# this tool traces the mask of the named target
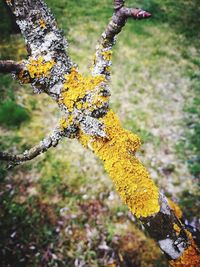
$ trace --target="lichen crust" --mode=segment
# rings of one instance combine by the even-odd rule
[[[178,259],[170,261],[169,263],[171,267],[199,267],[200,265],[200,251],[193,239],[192,235],[189,231],[185,230],[189,240],[189,246],[184,251],[182,255]],[[177,226],[175,225],[177,231],[179,231]]]
[[[27,64],[26,65],[27,71],[28,69],[29,74],[32,79],[40,79],[42,77],[47,77],[50,73],[51,70],[55,64],[54,60],[45,61],[44,59],[45,58],[41,56],[36,59],[32,58],[29,58],[29,60]]]
[[[122,127],[117,117],[111,109],[104,117],[100,119],[105,124],[106,138],[99,138],[86,135],[82,132],[80,133],[79,140],[84,146],[92,148],[95,153],[103,162],[106,170],[112,179],[119,194],[122,199],[128,206],[133,214],[138,217],[146,217],[155,214],[160,210],[159,201],[158,202],[159,196],[158,190],[153,181],[150,177],[147,171],[140,161],[136,158],[135,154],[140,146],[140,140],[138,136],[122,128]]]
[[[90,76],[86,77],[79,73],[77,69],[76,68],[72,68],[71,72],[65,76],[65,80],[62,93],[62,97],[60,101],[60,102],[64,103],[67,108],[71,113],[75,108],[82,111],[86,110],[86,109],[92,112],[95,108],[99,108],[103,103],[108,102],[108,96],[104,96],[99,94],[99,90],[90,96],[89,102],[87,99],[87,95],[100,86],[105,80],[104,76],[103,75],[99,75],[94,77]]]

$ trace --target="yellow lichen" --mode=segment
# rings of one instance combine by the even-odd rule
[[[110,61],[112,57],[112,51],[110,50],[105,50],[107,51],[103,51],[102,54],[103,58],[108,61]]]
[[[158,190],[154,183],[151,179],[147,171],[141,163],[135,156],[136,151],[140,145],[140,141],[138,137],[130,132],[123,129],[117,117],[111,109],[101,120],[105,127],[107,138],[100,138],[87,136],[83,133],[80,133],[80,142],[85,146],[92,147],[95,153],[104,163],[105,168],[111,177],[121,198],[128,206],[132,212],[134,214],[138,217],[146,217],[158,212],[160,208],[158,201],[158,197],[159,195]]]
[[[105,67],[105,71],[110,72],[111,71],[111,67],[110,66],[106,66],[108,67]]]
[[[73,123],[74,119],[72,115],[70,115],[67,119],[63,118],[61,119],[59,125],[60,123],[60,127],[62,131],[63,130],[65,129]]]
[[[94,77],[90,76],[86,77],[78,73],[78,71],[74,68],[73,67],[70,74],[66,75],[65,80],[64,86],[62,94],[62,97],[60,101],[65,104],[69,111],[73,111],[73,108],[75,104],[78,109],[80,109],[84,107],[84,103],[79,103],[85,96],[88,92],[93,90],[101,84],[105,79],[102,74]]]
[[[41,78],[42,76],[45,77],[49,75],[50,71],[55,64],[56,63],[52,60],[46,62],[43,57],[40,57],[37,59],[30,58],[28,64],[26,64],[27,69],[31,78]]]
[[[45,21],[41,19],[40,18],[39,23],[41,27],[41,28],[45,29],[46,27]]]
[[[179,235],[181,230],[181,227],[176,224],[174,224],[173,227],[176,233]]]
[[[95,94],[92,99],[93,106],[94,105],[97,107],[101,107],[103,103],[107,103],[109,99],[109,97],[107,96],[103,96]]]
[[[182,218],[183,214],[181,209],[180,208],[176,203],[169,199],[168,198],[168,202],[170,207],[174,212],[178,219],[179,217],[179,219]]]
[[[190,243],[190,244],[186,250],[183,253],[179,259],[175,260],[173,260],[169,262],[171,267],[199,267],[200,265],[200,252],[195,243],[192,237],[191,233],[186,230],[184,231],[187,233]]]

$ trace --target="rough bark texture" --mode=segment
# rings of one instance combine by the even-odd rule
[[[87,78],[79,73],[77,68],[72,62],[66,51],[67,43],[57,26],[55,19],[46,5],[42,0],[9,0],[7,3],[16,17],[16,21],[25,39],[29,56],[28,60],[25,60],[20,68],[20,75],[15,75],[23,83],[31,82],[34,92],[40,93],[44,92],[54,99],[63,113],[59,128],[39,145],[22,155],[12,155],[1,152],[0,159],[16,163],[32,159],[52,146],[56,145],[63,135],[72,138],[78,138],[83,145],[93,150],[99,158],[103,160],[105,167],[112,179],[122,199],[129,207],[132,212],[140,219],[148,233],[157,241],[161,249],[169,259],[171,266],[200,266],[200,260],[199,251],[191,235],[185,228],[175,210],[169,205],[168,201],[158,190],[146,170],[135,155],[140,145],[140,141],[138,137],[122,128],[115,114],[109,108],[109,98],[110,94],[109,85],[112,50],[116,36],[121,30],[128,18],[139,19],[147,18],[152,15],[142,10],[124,7],[124,1],[114,0],[114,13],[112,18],[101,37],[97,45],[91,75]],[[4,72],[13,71],[17,72],[19,64],[13,63],[4,67]],[[0,63],[0,70],[3,70]]]

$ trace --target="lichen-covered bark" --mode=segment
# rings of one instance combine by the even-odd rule
[[[12,72],[19,75],[20,72],[25,71],[25,66],[22,64],[21,63],[10,60],[0,60],[0,73],[4,73],[4,74],[8,73],[12,73]]]
[[[46,91],[51,96],[56,99],[59,97],[64,79],[64,75],[70,72],[72,64],[66,52],[67,43],[61,32],[58,28],[54,17],[43,1],[35,0],[30,1],[28,0],[20,0],[18,1],[7,1],[7,3],[16,17],[16,21],[25,39],[29,56],[28,60],[24,61],[24,63],[28,68],[31,78],[31,82],[36,92]]]
[[[22,154],[15,155],[15,154],[3,152],[0,152],[0,159],[6,161],[12,162],[13,163],[9,166],[11,167],[17,165],[22,162],[30,160],[34,158],[48,150],[49,148],[57,146],[57,145],[62,138],[64,135],[65,137],[65,132],[59,127],[57,127],[52,133],[45,138],[37,145],[29,150],[24,151],[24,153]]]
[[[51,141],[64,135],[70,138],[76,138],[86,147],[90,148],[103,161],[105,168],[111,177],[120,196],[134,214],[140,219],[148,233],[157,241],[159,246],[169,259],[171,266],[200,266],[200,260],[199,251],[190,233],[186,230],[174,208],[160,192],[151,179],[147,170],[136,157],[136,153],[141,143],[137,136],[122,128],[117,117],[109,107],[109,101],[110,91],[109,86],[112,49],[117,35],[125,24],[128,18],[139,19],[151,17],[150,13],[137,9],[124,7],[124,0],[114,0],[114,13],[112,18],[101,37],[97,45],[91,75],[85,77],[79,73],[78,69],[72,62],[66,51],[67,42],[61,33],[52,14],[42,0],[14,0],[7,2],[15,16],[17,22],[25,39],[29,56],[22,64],[23,68],[16,76],[22,83],[31,83],[35,92],[39,93],[44,92],[54,99],[63,113],[58,132],[51,135]],[[34,148],[27,159],[23,156],[14,156],[3,153],[0,154],[0,159],[17,162],[17,159],[28,160],[53,145],[52,141],[43,150],[43,144],[39,146],[36,154]]]

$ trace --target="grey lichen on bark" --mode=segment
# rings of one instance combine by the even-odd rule
[[[61,139],[68,134],[67,133],[67,132],[63,130],[60,129],[60,127],[56,127],[53,132],[42,140],[39,144],[28,150],[24,151],[24,153],[22,154],[16,154],[4,152],[0,152],[0,160],[3,160],[9,162],[9,168],[13,167],[22,163],[23,162],[31,160],[36,157],[45,152],[50,148],[52,147],[56,147]]]
[[[26,44],[28,49],[29,57],[24,63],[28,66],[31,60],[37,60],[42,57],[44,63],[50,61],[55,62],[48,76],[43,75],[39,75],[36,77],[32,77],[32,85],[36,92],[40,92],[45,91],[54,98],[58,99],[63,81],[64,81],[64,75],[70,72],[72,65],[72,63],[66,51],[67,47],[67,42],[62,33],[58,28],[56,21],[54,17],[48,8],[46,4],[42,1],[37,0],[33,1],[25,0],[20,0],[18,1],[8,2],[9,6],[16,17],[16,21],[25,39]]]

